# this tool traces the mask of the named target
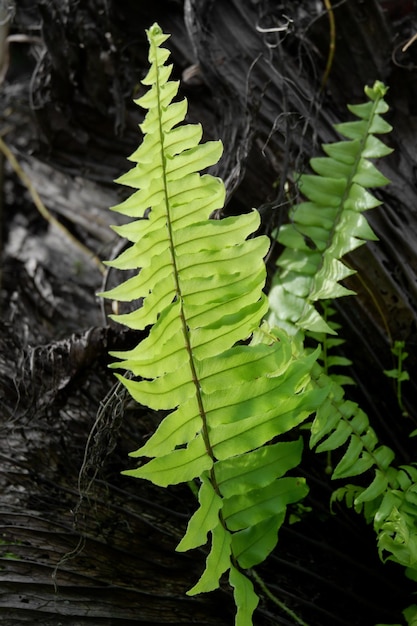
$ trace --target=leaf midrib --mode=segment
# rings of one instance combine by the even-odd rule
[[[209,436],[207,417],[203,401],[201,390],[201,385],[198,376],[185,314],[182,291],[180,283],[179,273],[175,251],[174,238],[174,231],[172,222],[167,175],[167,162],[165,154],[164,141],[165,136],[162,124],[161,87],[158,60],[158,49],[153,41],[155,49],[156,69],[156,86],[158,110],[159,142],[160,146],[164,199],[166,211],[166,225],[168,230],[170,254],[175,284],[176,297],[179,303],[181,326],[185,344],[188,355],[190,369],[200,415],[202,423],[202,435],[206,450],[214,465],[215,459]],[[215,477],[213,467],[210,473],[210,477],[214,488],[220,496],[220,492]]]

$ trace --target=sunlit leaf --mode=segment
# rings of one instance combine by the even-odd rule
[[[147,333],[134,348],[111,352],[116,361],[111,367],[129,370],[131,376],[116,375],[135,401],[147,407],[167,412],[153,434],[130,456],[140,462],[123,474],[150,481],[162,487],[187,482],[198,486],[198,505],[176,550],[183,551],[209,544],[205,570],[188,594],[193,595],[218,589],[222,575],[229,571],[237,607],[236,626],[249,626],[258,600],[251,582],[242,570],[264,560],[276,544],[279,529],[285,518],[288,505],[302,499],[309,491],[303,478],[285,476],[301,462],[302,439],[276,442],[276,438],[294,429],[313,413],[327,394],[326,386],[315,390],[310,383],[310,372],[320,351],[305,353],[284,331],[276,331],[268,343],[252,341],[267,314],[268,302],[264,292],[266,273],[264,259],[271,244],[266,236],[254,236],[261,223],[258,211],[219,220],[209,219],[212,213],[223,206],[225,194],[224,182],[201,172],[217,162],[223,150],[220,141],[201,143],[202,126],[183,123],[187,113],[187,101],[172,102],[179,90],[179,82],[170,80],[169,50],[160,47],[167,38],[156,23],[148,32],[150,68],[142,83],[150,89],[136,102],[148,111],[140,127],[145,139],[129,159],[135,165],[117,181],[134,189],[133,194],[113,209],[134,219],[114,230],[132,243],[109,266],[135,272],[133,276],[102,295],[122,301],[141,303],[129,313],[112,316],[116,322]],[[303,247],[303,239],[290,233],[294,249]],[[297,291],[304,295],[303,283],[297,279]]]

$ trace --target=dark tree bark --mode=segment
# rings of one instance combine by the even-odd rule
[[[359,271],[348,283],[359,295],[339,302],[338,309],[358,385],[352,396],[362,403],[381,439],[396,450],[398,464],[412,461],[414,451],[407,434],[416,427],[416,379],[404,386],[404,402],[411,417],[402,417],[394,392],[381,371],[391,368],[390,341],[404,339],[410,356],[406,364],[411,374],[416,371],[417,265],[416,129],[417,43],[402,50],[417,28],[413,1],[346,0],[334,4],[336,51],[331,70],[323,86],[329,49],[329,20],[323,4],[311,0],[169,0],[145,3],[125,0],[18,0],[0,63],[7,72],[0,94],[2,134],[46,206],[84,248],[37,214],[30,194],[4,157],[2,161],[2,250],[0,352],[0,619],[7,626],[30,623],[73,626],[135,624],[232,624],[234,608],[229,589],[193,599],[185,595],[203,569],[204,551],[183,555],[174,551],[195,504],[187,487],[163,491],[119,475],[128,465],[128,455],[152,431],[159,417],[131,404],[107,370],[107,350],[132,345],[138,337],[108,325],[107,311],[95,297],[104,279],[93,257],[110,258],[115,242],[108,226],[118,218],[107,210],[123,194],[111,181],[127,169],[126,157],[138,146],[142,112],[131,102],[141,91],[139,81],[148,69],[145,31],[155,20],[169,33],[175,77],[182,78],[182,92],[189,100],[189,120],[202,122],[207,138],[222,138],[226,152],[215,172],[225,178],[228,194],[224,215],[260,208],[263,232],[269,233],[287,218],[295,171],[304,171],[322,143],[337,140],[333,124],[347,119],[346,104],[363,101],[363,86],[379,79],[389,85],[390,121],[394,128],[387,140],[396,151],[379,165],[393,183],[377,192],[384,205],[368,218],[381,241],[364,246],[347,260]],[[312,490],[307,503],[313,511],[281,532],[278,548],[260,571],[268,586],[311,626],[399,622],[400,611],[412,602],[409,586],[395,565],[382,565],[376,555],[373,533],[359,518],[341,509],[336,519],[329,515],[328,501],[333,486],[327,483],[319,456],[307,455],[304,467]],[[255,624],[291,624],[275,605],[262,597]]]

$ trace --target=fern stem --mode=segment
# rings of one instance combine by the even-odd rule
[[[179,272],[176,259],[174,237],[171,215],[171,209],[168,190],[167,171],[164,140],[165,135],[163,130],[161,114],[158,118],[161,152],[161,158],[163,182],[164,194],[167,218],[167,226],[169,237],[169,242],[171,261],[172,262],[176,296],[178,300],[180,308],[180,317],[183,337],[188,355],[192,379],[196,390],[196,396],[199,412],[202,422],[202,435],[207,453],[214,465],[215,461],[214,453],[211,444],[208,429],[207,418],[201,392],[201,387],[193,354],[185,313],[181,286],[179,279]],[[161,96],[161,91],[159,71],[156,71],[156,89],[158,106],[158,110],[162,111]],[[210,479],[217,494],[221,495],[216,479],[213,466],[210,471]],[[153,41],[155,49],[155,57],[157,57],[157,47]],[[223,526],[225,524],[221,516],[220,516]]]
[[[323,0],[328,15],[329,25],[329,38],[330,36],[328,56],[325,70],[322,78],[321,85],[321,90],[323,90],[327,83],[333,63],[335,53],[336,45],[336,32],[335,19],[333,9],[331,4],[331,0]]]
[[[323,370],[326,376],[330,375],[329,374],[328,355],[328,336],[326,332],[323,337],[323,341],[321,343],[322,350]],[[332,453],[329,449],[326,454],[326,465],[324,470],[327,475],[331,475],[333,472]],[[323,317],[326,323],[329,324],[328,305],[328,301],[324,301],[322,304],[323,310]]]
[[[402,383],[409,378],[408,374],[404,368],[404,360],[408,357],[407,353],[404,354],[404,348],[405,342],[396,340],[394,346],[392,349],[393,354],[397,354],[397,366],[396,389],[397,401],[403,416],[405,417],[409,417],[408,412],[404,405],[402,397]]]
[[[256,582],[259,586],[264,594],[275,604],[298,624],[301,626],[310,626],[281,600],[271,592],[265,583],[259,575],[252,568],[251,574]]]
[[[387,320],[379,303],[377,298],[361,274],[358,271],[355,275],[358,280],[362,286],[368,294],[375,308],[379,314],[386,332],[389,343],[393,345],[392,337],[389,326]],[[353,265],[348,262],[348,260],[344,259],[345,265],[351,269],[354,269]]]

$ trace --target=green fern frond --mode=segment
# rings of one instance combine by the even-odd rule
[[[392,127],[380,116],[389,110],[384,98],[387,88],[378,80],[372,88],[364,88],[370,102],[347,107],[359,120],[340,124],[334,127],[348,140],[323,145],[326,156],[311,159],[310,164],[315,174],[300,176],[299,189],[307,200],[296,206],[291,215],[291,223],[282,226],[278,234],[278,240],[285,248],[277,262],[278,268],[269,296],[271,313],[269,319],[271,326],[279,325],[294,333],[297,328],[330,333],[334,332],[315,308],[314,302],[324,299],[332,299],[353,293],[339,283],[354,272],[340,260],[344,255],[376,237],[362,213],[379,205],[379,201],[368,192],[367,188],[385,185],[388,181],[368,159],[384,157],[392,151],[374,135],[388,133]]]
[[[374,518],[374,527],[377,533],[378,549],[381,558],[392,560],[406,567],[408,575],[412,578],[417,578],[417,467],[413,465],[402,465],[393,474],[390,487],[384,494]]]
[[[337,349],[345,343],[345,340],[339,336],[330,335],[324,332],[306,331],[306,337],[312,339],[316,344],[321,346],[321,352],[318,361],[322,368],[324,374],[331,377],[332,381],[337,383],[343,387],[347,385],[352,385],[356,384],[352,377],[345,374],[341,373],[345,367],[352,365],[351,360],[337,353]],[[327,325],[337,334],[341,326],[334,318],[336,311],[326,299],[321,304],[322,312],[322,316]],[[336,372],[333,368],[337,368]]]
[[[367,522],[372,524],[376,533],[377,545],[380,558],[384,561],[391,560],[405,567],[407,576],[413,580],[417,580],[417,469],[415,465],[405,465],[398,468],[384,464],[376,469],[374,478],[368,487],[349,485],[344,486],[336,490],[332,496],[332,502],[339,501],[345,501],[348,506],[355,509],[358,513],[362,512]]]
[[[413,465],[403,465],[397,468],[393,465],[395,455],[391,448],[380,444],[365,412],[355,403],[346,399],[343,387],[332,378],[325,375],[317,362],[312,371],[312,379],[316,385],[329,387],[329,392],[324,402],[318,409],[311,425],[310,446],[318,452],[337,453],[339,457],[338,463],[332,472],[332,479],[348,479],[361,475],[365,475],[361,482],[366,485],[344,485],[333,492],[330,502],[344,501],[348,507],[364,515],[365,520],[372,525],[375,531],[379,555],[382,560],[391,560],[405,567],[409,577],[417,581],[417,467]],[[373,477],[367,486],[365,481],[370,472]]]
[[[345,399],[343,387],[322,372],[318,365],[313,371],[312,375],[315,382],[318,386],[331,387],[324,402],[318,409],[311,426],[310,446],[318,452],[332,452],[346,446],[347,448],[333,472],[334,479],[346,478],[359,475],[374,467],[385,472],[390,465],[394,457],[394,453],[386,446],[380,446],[376,435],[369,423],[368,417],[355,402]]]
[[[143,83],[151,89],[136,102],[148,111],[141,126],[145,140],[130,158],[137,164],[118,181],[138,190],[114,209],[134,218],[132,223],[114,229],[133,244],[109,265],[123,269],[137,269],[137,274],[103,296],[128,301],[143,298],[143,307],[113,319],[134,329],[150,328],[149,335],[132,350],[112,353],[119,361],[112,366],[130,370],[137,380],[117,375],[136,401],[153,409],[172,410],[147,442],[130,456],[148,459],[125,474],[165,486],[199,479],[199,505],[177,550],[188,550],[211,542],[204,575],[188,593],[193,594],[216,589],[223,574],[228,572],[237,607],[236,625],[248,626],[258,601],[250,579],[242,571],[263,561],[276,544],[279,529],[285,517],[287,505],[307,495],[305,479],[284,475],[299,464],[303,440],[271,442],[279,435],[286,433],[306,419],[323,400],[328,390],[310,387],[310,372],[318,353],[293,355],[294,343],[283,331],[269,336],[266,342],[251,341],[269,307],[263,292],[266,274],[263,259],[270,243],[265,236],[246,238],[257,230],[260,220],[257,211],[219,221],[207,219],[211,212],[221,207],[225,196],[223,181],[199,172],[217,161],[221,154],[221,142],[199,143],[202,133],[200,125],[184,125],[187,102],[173,102],[179,84],[169,80],[171,67],[165,64],[170,53],[161,46],[167,38],[156,23],[148,32],[151,68]]]
[[[342,450],[341,457],[332,473],[332,479],[343,479],[355,477],[373,471],[373,478],[367,486],[347,484],[335,490],[330,502],[345,501],[347,506],[364,515],[367,522],[372,524],[375,530],[379,555],[382,560],[392,560],[405,567],[409,576],[417,579],[417,467],[412,465],[393,467],[394,453],[387,445],[380,445],[376,434],[370,425],[368,417],[357,404],[345,399],[343,388],[333,380],[324,375],[317,363],[312,370],[312,378],[317,385],[331,386],[326,399],[317,411],[311,427],[310,447],[315,447],[317,452],[333,452]]]
[[[280,228],[277,240],[285,247],[277,263],[279,268],[270,293],[270,324],[286,328],[289,332],[296,333],[302,342],[305,332],[324,345],[322,357],[312,370],[312,384],[329,390],[323,403],[318,409],[311,425],[310,446],[318,452],[336,453],[338,460],[331,479],[347,479],[373,472],[368,486],[347,484],[333,492],[332,502],[344,500],[348,506],[364,514],[365,519],[374,526],[380,558],[392,560],[406,567],[409,576],[417,581],[417,469],[413,466],[393,467],[394,453],[388,446],[380,444],[366,414],[356,403],[346,399],[343,385],[350,381],[335,378],[330,370],[332,365],[347,362],[328,359],[329,341],[341,341],[324,335],[335,334],[336,327],[316,310],[314,303],[320,300],[333,299],[351,293],[339,283],[353,272],[339,260],[347,253],[375,237],[363,215],[364,210],[376,207],[380,203],[365,189],[389,183],[368,159],[383,157],[392,151],[374,135],[388,133],[392,128],[380,117],[389,109],[383,98],[387,89],[377,81],[372,88],[365,89],[369,102],[348,108],[359,120],[337,125],[337,130],[349,140],[323,146],[326,157],[312,159],[310,163],[315,174],[301,176],[300,191],[308,199],[293,210],[291,223]],[[405,380],[400,366],[391,371],[387,375]]]

